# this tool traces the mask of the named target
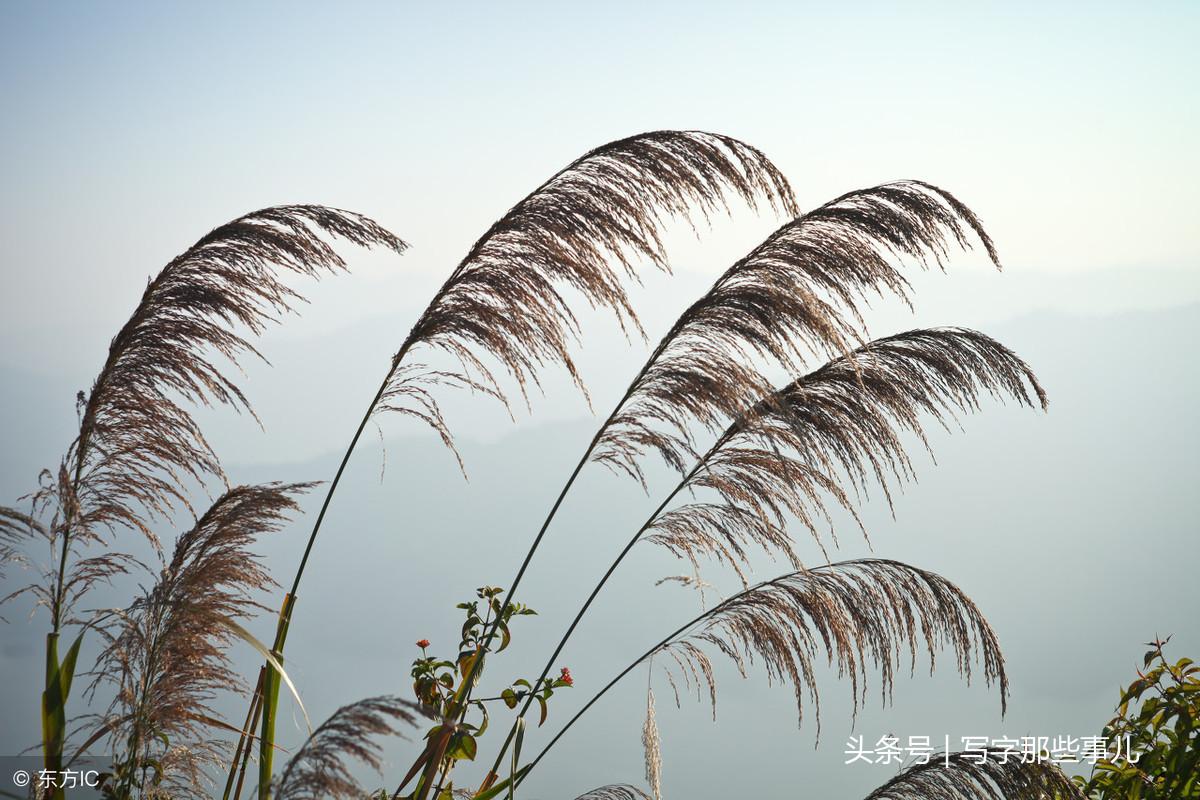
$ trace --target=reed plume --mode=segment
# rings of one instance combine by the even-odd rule
[[[982,397],[1015,400],[1019,405],[1046,408],[1048,400],[1033,371],[1007,347],[979,332],[961,328],[936,328],[910,331],[875,340],[771,392],[739,415],[692,467],[674,492],[712,490],[720,502],[698,501],[673,508],[649,521],[645,538],[694,564],[702,554],[734,568],[745,584],[744,566],[750,546],[783,553],[797,568],[801,564],[787,529],[789,519],[797,519],[824,549],[821,532],[833,528],[828,506],[831,500],[857,518],[856,501],[867,495],[872,482],[881,488],[890,506],[892,486],[913,478],[913,466],[904,446],[906,433],[928,447],[924,420],[931,419],[945,428],[963,413],[977,410]],[[842,487],[842,478],[849,479],[853,493]]]
[[[845,353],[866,338],[859,304],[872,295],[891,293],[909,303],[910,284],[901,272],[898,257],[909,257],[924,267],[943,268],[950,243],[970,247],[970,233],[982,243],[990,259],[999,267],[997,252],[976,216],[950,193],[924,182],[904,181],[849,193],[786,224],[726,271],[703,297],[687,308],[652,353],[600,435],[592,459],[646,482],[639,460],[646,451],[654,451],[680,472],[697,456],[691,432],[696,425],[716,431],[773,389],[754,362],[772,364],[790,374],[800,374],[806,357]]]
[[[580,331],[565,289],[579,293],[591,306],[612,312],[623,329],[643,330],[625,289],[625,281],[637,278],[642,261],[663,270],[670,269],[662,238],[665,222],[698,209],[704,217],[727,206],[727,195],[737,196],[755,208],[760,199],[785,213],[796,213],[791,190],[785,178],[759,150],[730,137],[699,131],[655,131],[608,143],[581,156],[538,187],[486,231],[457,266],[402,342],[374,412],[399,411],[429,423],[450,447],[453,440],[432,396],[422,387],[429,383],[453,381],[506,398],[488,358],[514,380],[522,395],[538,381],[537,371],[549,364],[561,364],[587,395],[570,350]],[[417,346],[445,351],[457,361],[460,371],[431,370],[419,364],[399,366],[407,353]]]
[[[439,384],[454,383],[486,392],[507,403],[507,396],[497,377],[495,364],[515,382],[524,397],[544,365],[561,364],[587,395],[569,348],[580,332],[566,292],[576,291],[593,307],[611,311],[623,329],[642,330],[625,290],[625,280],[636,279],[640,261],[668,269],[663,237],[668,218],[686,216],[696,207],[704,217],[726,206],[728,196],[737,196],[756,208],[760,200],[791,215],[796,209],[788,181],[760,151],[731,137],[699,131],[655,131],[611,142],[580,156],[520,201],[480,237],[435,295],[393,357],[391,365],[350,442],[322,504],[292,584],[273,648],[282,652],[296,594],[328,506],[366,425],[377,413],[393,412],[413,417],[429,425],[458,458],[452,435],[431,389]],[[265,777],[270,767],[275,687],[266,687],[260,767]],[[458,367],[440,370],[405,360],[412,350],[420,348],[447,353]],[[489,644],[497,629],[493,625],[486,638]]]
[[[906,769],[868,795],[866,800],[1044,800],[1048,798],[1083,800],[1083,795],[1071,780],[1054,764],[1033,762],[1025,763],[1010,752],[990,749],[984,751],[965,751],[946,754],[933,754],[928,763],[915,765]]]
[[[662,756],[661,751],[661,740],[656,718],[654,695],[652,689],[648,687],[646,716],[643,726],[642,739],[645,767],[645,778],[650,788],[654,800],[662,800],[661,781]]]
[[[368,794],[353,776],[346,763],[347,756],[364,764],[376,772],[380,771],[382,750],[373,737],[401,734],[402,727],[414,726],[423,714],[418,705],[390,695],[365,699],[340,708],[315,730],[287,764],[280,776],[274,794],[280,800],[322,800],[348,798],[359,800]]]
[[[209,704],[221,693],[245,690],[226,653],[236,637],[235,628],[264,607],[257,600],[275,584],[251,548],[259,536],[278,531],[297,507],[294,497],[312,484],[269,484],[231,488],[186,532],[177,538],[171,559],[163,567],[155,583],[124,612],[108,635],[108,642],[97,661],[97,676],[91,691],[104,683],[116,689],[105,725],[118,753],[117,761],[127,765],[124,781],[133,782],[136,770],[157,762],[163,787],[180,796],[206,797],[204,768],[218,763],[225,752],[213,733],[237,729],[220,720]]]
[[[802,565],[784,525],[787,514],[798,517],[817,537],[817,521],[829,522],[825,495],[853,513],[852,500],[823,465],[779,456],[779,446],[727,448],[729,429],[706,454],[698,453],[693,434],[695,427],[716,432],[764,402],[780,405],[763,368],[771,365],[797,375],[807,356],[840,352],[849,359],[852,345],[867,336],[858,304],[871,295],[889,292],[908,302],[910,286],[897,261],[903,256],[943,270],[950,243],[969,248],[974,235],[998,269],[1000,263],[993,244],[976,215],[952,194],[925,182],[905,181],[848,193],[786,224],[725,272],[704,296],[687,309],[660,341],[592,441],[532,543],[512,585],[520,581],[569,487],[586,461],[595,460],[646,485],[641,459],[647,450],[656,452],[684,477],[602,577],[556,649],[555,657],[609,577],[649,525],[655,527],[654,540],[693,560],[702,549],[740,571],[747,541],[784,553],[795,567]],[[718,489],[727,502],[694,504],[663,514],[679,491],[704,487]],[[968,359],[953,376],[967,382],[979,360]],[[1002,358],[981,365],[985,373],[1014,368]],[[914,416],[924,402],[947,404],[935,390],[931,401],[918,401],[900,423]],[[1011,375],[984,375],[981,382],[990,390],[995,380],[1012,381]],[[951,403],[966,387],[949,387]],[[1021,363],[1019,383],[1033,376]]]
[[[613,784],[594,789],[579,796],[575,800],[651,800],[647,794],[635,786],[623,784]]]
[[[214,359],[220,355],[235,365],[243,354],[259,355],[247,337],[235,329],[240,326],[256,336],[303,297],[284,283],[278,272],[314,277],[345,269],[345,262],[323,236],[334,236],[362,246],[384,246],[401,253],[406,245],[370,219],[356,213],[314,205],[292,205],[261,209],[216,228],[166,265],[148,285],[137,308],[111,342],[106,362],[88,394],[79,393],[80,428],[51,486],[45,488],[43,499],[52,500],[58,512],[53,529],[62,536],[62,572],[66,572],[67,552],[74,544],[103,543],[103,533],[121,527],[136,529],[158,546],[150,524],[169,515],[173,506],[188,506],[185,482],[224,477],[217,457],[203,436],[189,409],[192,404],[224,404],[252,412],[244,394]],[[52,613],[56,631],[65,613],[59,586],[52,594]]]
[[[249,340],[234,329],[238,325],[256,335],[302,297],[282,281],[279,271],[314,277],[344,269],[346,264],[321,234],[337,236],[362,246],[384,246],[401,253],[406,245],[371,220],[355,213],[311,205],[268,207],[214,229],[167,265],[148,285],[135,312],[112,341],[104,367],[86,396],[80,395],[81,430],[68,455],[79,517],[71,523],[80,528],[131,526],[153,539],[145,514],[164,516],[173,501],[186,505],[182,480],[222,476],[220,464],[191,415],[188,405],[220,403],[251,410],[245,396],[212,359],[216,353],[234,363],[244,354],[259,355]]]
[[[906,662],[915,673],[920,642],[926,646],[931,674],[940,648],[948,646],[958,672],[970,683],[977,661],[986,684],[999,683],[1002,712],[1006,710],[1008,686],[1003,659],[995,634],[974,603],[955,585],[933,573],[892,560],[862,558],[789,573],[743,590],[682,625],[629,664],[587,702],[531,761],[530,771],[595,703],[632,671],[651,660],[673,657],[688,680],[705,681],[715,712],[716,684],[706,648],[729,657],[745,676],[749,665],[760,661],[770,681],[792,686],[799,722],[803,723],[806,694],[815,707],[817,736],[820,730],[819,701],[815,672],[821,657],[843,677],[850,677],[853,714],[865,703],[868,686],[866,676],[872,665],[880,672],[880,695],[885,703],[890,699],[896,675]]]
[[[868,668],[873,664],[880,671],[880,694],[885,703],[890,699],[896,674],[903,664],[903,652],[907,644],[911,670],[915,670],[920,641],[927,647],[931,675],[939,647],[949,647],[959,673],[970,683],[973,659],[980,661],[986,684],[999,683],[1002,710],[1006,710],[1008,689],[1003,659],[994,633],[973,602],[955,585],[935,574],[892,560],[864,559],[793,572],[734,595],[699,618],[698,629],[660,649],[691,665],[710,682],[710,696],[715,697],[711,666],[700,648],[710,646],[733,661],[744,675],[747,665],[760,660],[770,679],[792,686],[799,720],[803,721],[806,693],[815,707],[818,735],[820,729],[819,700],[814,670],[822,649],[830,666],[836,665],[839,677],[850,678],[853,713],[866,701]]]

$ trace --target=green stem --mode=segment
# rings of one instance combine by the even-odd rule
[[[458,716],[460,722],[469,707],[471,693],[479,676],[488,649],[496,634],[507,610],[511,606],[516,591],[549,527],[571,488],[614,418],[633,393],[639,381],[651,364],[652,360],[645,364],[594,436],[559,493],[524,558],[513,581],[505,594],[505,599],[492,625],[487,628],[478,655],[474,660],[465,681],[466,689]],[[424,800],[427,791],[417,794],[416,800]],[[510,731],[510,741],[513,735]]]
[[[281,661],[300,583],[333,496],[365,428],[370,420],[412,343],[407,339],[399,352],[393,357],[392,365],[371,401],[345,451],[325,496],[309,536],[278,623],[272,648],[273,653]],[[260,742],[260,767],[259,798],[269,797],[269,783],[273,760],[275,716],[279,689],[279,677],[268,663],[261,684],[263,691],[252,700],[250,716],[253,721],[240,737],[237,752],[244,746],[248,752],[250,746],[247,742],[248,731],[257,726],[259,713],[254,707],[258,705],[261,711],[262,735]],[[236,757],[231,764],[226,788],[227,799],[233,775],[238,766]]]
[[[730,597],[681,626],[637,658],[611,680],[590,699],[563,727],[530,763],[526,775],[534,768],[549,751],[584,714],[622,679],[645,661],[669,645],[693,627],[722,610],[733,602],[764,587],[777,584],[787,578],[797,574],[793,572],[754,585]]]
[[[622,396],[595,435],[561,491],[529,549],[507,594],[501,614],[486,636],[484,646],[485,651],[497,632],[499,620],[512,601],[515,592],[547,530],[578,475],[612,422],[628,400],[632,397],[643,378],[682,329],[692,309],[696,308],[700,300],[681,315],[655,348],[630,383]],[[484,660],[479,657],[473,665],[469,679],[467,698]]]
[[[77,450],[73,482],[70,487],[71,493],[65,509],[61,551],[51,608],[53,630],[47,635],[45,684],[42,696],[43,766],[51,775],[61,773],[65,741],[65,715],[69,689],[62,678],[57,646],[61,630],[65,598],[65,576],[68,562],[71,526],[78,511],[77,492],[81,480],[86,442],[85,427],[81,425],[81,436]],[[57,786],[48,796],[53,800],[63,800],[66,790]]]
[[[494,623],[487,631],[482,645],[480,657],[476,658],[467,677],[467,689],[464,699],[464,709],[483,665],[484,657],[498,630],[500,621],[504,618],[504,614],[511,605],[517,589],[550,525],[575,481],[611,423],[624,404],[629,399],[641,378],[652,362],[648,361],[632,382],[603,424],[599,428],[561,490],[525,556],[513,581],[505,595],[505,599]]]
[[[559,655],[598,595],[627,555],[673,499],[683,490],[706,461],[702,459],[677,485],[646,520],[614,560],[587,598],[553,651],[535,685],[539,685],[548,675]],[[493,773],[498,769],[518,729],[519,721],[528,711],[534,699],[532,693],[525,700],[509,732],[492,768]]]

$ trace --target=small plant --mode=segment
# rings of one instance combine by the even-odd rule
[[[1150,642],[1137,679],[1121,692],[1115,715],[1102,730],[1105,742],[1119,742],[1124,753],[1098,762],[1088,778],[1075,778],[1080,790],[1094,800],[1179,800],[1200,797],[1200,668],[1189,657],[1170,663],[1164,652],[1168,638]]]
[[[474,761],[478,750],[478,738],[488,730],[490,718],[488,704],[502,703],[511,710],[527,697],[537,700],[540,709],[539,726],[547,720],[549,703],[556,689],[571,688],[574,684],[569,668],[563,667],[558,678],[516,679],[496,697],[467,699],[468,682],[475,661],[493,651],[483,634],[494,617],[501,636],[495,652],[502,652],[512,643],[510,624],[513,617],[536,615],[534,610],[522,604],[504,604],[499,599],[503,592],[502,588],[487,586],[477,590],[477,600],[457,604],[466,614],[455,659],[443,659],[426,653],[432,643],[423,639],[416,643],[422,652],[412,665],[413,691],[421,710],[437,721],[426,733],[426,746],[397,791],[402,791],[411,780],[420,775],[414,794],[426,793],[431,785],[435,797],[453,796],[454,787],[449,777],[457,761]],[[478,720],[468,721],[467,714],[473,710],[479,714]],[[479,606],[481,601],[486,605],[481,617]]]

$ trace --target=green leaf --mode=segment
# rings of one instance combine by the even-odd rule
[[[77,659],[83,638],[83,633],[81,632],[74,641],[63,661],[59,671],[62,688],[62,696],[65,704],[65,699],[69,696]]]
[[[525,731],[525,727],[524,718],[519,716],[516,723],[516,733],[511,761],[511,766],[510,777],[512,782],[509,788],[508,796],[509,800],[514,800],[515,796],[515,790],[520,780],[518,769]]]
[[[510,709],[515,708],[518,703],[518,700],[515,692],[511,689],[505,689],[501,694],[501,698],[505,704]]]
[[[286,684],[304,717],[309,734],[313,733],[311,721],[293,681],[283,668],[281,661],[282,653],[271,650],[231,618],[218,616],[213,620],[224,626],[260,653],[269,667],[264,674],[264,678],[259,756],[259,783],[258,794],[261,800],[267,800],[269,794],[275,745],[275,732],[276,714],[281,683]],[[290,602],[286,601],[276,638],[277,646],[281,648],[285,640],[290,612]]]
[[[548,715],[548,707],[545,698],[541,696],[535,696],[540,706],[540,715],[538,725],[540,728],[545,722]]]
[[[473,761],[477,752],[477,743],[475,738],[467,733],[457,733],[447,753],[451,757],[455,759]]]
[[[482,720],[481,724],[476,731],[476,736],[482,736],[487,730],[489,723],[489,714],[484,703],[477,703],[478,706],[482,714]]]
[[[514,780],[521,780],[531,767],[527,765],[514,773],[509,777],[498,783],[487,790],[479,793],[474,796],[471,800],[492,800],[507,790]]]

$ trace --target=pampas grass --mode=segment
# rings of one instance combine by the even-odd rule
[[[132,529],[153,544],[162,565],[129,607],[86,621],[105,640],[90,689],[115,695],[88,743],[106,739],[117,759],[109,789],[120,798],[204,796],[213,767],[229,758],[225,733],[239,737],[227,766],[226,797],[239,795],[258,729],[259,798],[363,797],[350,762],[381,768],[380,738],[421,723],[418,704],[379,696],[339,708],[274,775],[275,727],[282,656],[299,586],[339,481],[367,423],[388,412],[418,418],[454,452],[454,437],[438,403],[445,388],[465,388],[511,404],[513,388],[526,400],[546,367],[562,367],[588,396],[576,359],[580,330],[573,302],[609,312],[627,335],[645,335],[627,290],[644,269],[670,270],[662,237],[670,219],[704,220],[736,201],[786,214],[790,220],[726,271],[663,335],[593,437],[551,507],[507,591],[487,588],[488,615],[469,619],[456,661],[414,661],[438,672],[447,702],[402,787],[419,774],[414,800],[452,793],[451,773],[458,761],[474,759],[487,723],[467,724],[466,713],[494,700],[517,712],[512,728],[475,798],[510,795],[583,714],[634,668],[658,663],[679,704],[686,693],[717,706],[714,659],[729,658],[744,676],[754,664],[793,691],[798,721],[821,723],[817,671],[826,664],[848,681],[852,716],[865,704],[870,683],[886,703],[902,670],[948,658],[962,676],[998,685],[1003,714],[1009,687],[996,635],[968,595],[941,576],[897,561],[870,558],[828,564],[836,516],[845,512],[861,530],[859,507],[876,490],[887,500],[916,473],[907,445],[928,446],[927,425],[949,426],[990,397],[1044,410],[1048,398],[1031,369],[1011,351],[982,333],[961,328],[926,328],[871,341],[862,310],[877,295],[912,301],[905,266],[944,269],[952,249],[979,246],[998,268],[997,251],[974,213],[953,195],[928,183],[907,180],[852,192],[801,215],[784,176],[760,151],[731,137],[696,131],[657,131],[611,142],[579,157],[518,202],[476,241],[402,339],[352,438],[315,517],[243,728],[215,713],[216,697],[246,690],[227,655],[275,584],[252,549],[259,536],[279,530],[311,483],[229,487],[221,464],[192,415],[196,403],[253,411],[227,367],[257,353],[250,340],[302,299],[283,276],[317,277],[346,268],[327,238],[404,251],[404,242],[364,216],[319,206],[283,206],[255,212],[215,230],[163,268],[115,339],[91,391],[79,395],[79,433],[54,471],[44,472],[29,515],[0,507],[0,565],[23,560],[30,541],[48,544],[54,562],[27,591],[51,610],[42,734],[47,769],[61,768],[67,698],[81,640],[59,658],[58,635],[90,588],[142,566],[110,544],[113,531]],[[471,698],[497,631],[508,646],[514,594],[567,493],[586,464],[595,461],[648,487],[646,457],[660,458],[681,477],[618,553],[564,633],[540,677],[483,700]],[[596,693],[527,764],[521,765],[525,712],[575,684],[567,668],[554,682],[545,678],[599,592],[640,540],[664,548],[690,566],[690,574],[663,578],[699,590],[703,611],[653,646]],[[951,800],[1024,800],[1070,789],[1058,771],[1043,765],[979,765],[966,754],[950,754],[948,770],[911,767],[870,797]],[[662,744],[650,685],[642,738],[649,793],[619,783],[593,790],[578,800],[662,800]],[[194,505],[188,492],[214,480],[227,489],[163,555],[155,527]],[[702,563],[725,566],[741,580],[741,590],[708,607]],[[792,570],[770,581],[749,583],[753,551],[784,556]],[[811,537],[828,563],[805,568],[795,531]],[[511,772],[503,779],[498,768],[516,735]]]
[[[488,360],[498,363],[525,394],[540,368],[552,363],[565,367],[586,394],[569,349],[579,331],[565,291],[575,291],[591,305],[613,312],[621,326],[641,327],[625,293],[624,282],[636,278],[640,259],[665,270],[668,266],[661,236],[667,220],[698,210],[704,217],[725,206],[730,195],[756,206],[760,200],[791,214],[796,209],[785,177],[759,150],[730,137],[698,131],[655,131],[608,143],[579,157],[520,201],[482,235],[443,284],[402,343],[350,441],[319,510],[286,599],[272,650],[282,653],[299,587],[329,505],[366,425],[376,415],[391,412],[413,417],[431,426],[445,445],[458,455],[432,387],[454,383],[508,400]],[[260,680],[262,709],[255,702],[249,714],[254,725],[262,713],[261,782],[269,778],[274,742],[274,695],[279,685],[265,686],[271,677],[269,669]],[[435,369],[407,360],[411,352],[422,349],[447,353],[459,369]],[[489,644],[497,629],[492,626],[487,637]]]
[[[909,286],[896,259],[904,256],[921,265],[943,267],[949,244],[969,245],[968,233],[974,233],[998,267],[998,258],[977,217],[950,193],[925,183],[909,181],[849,193],[784,225],[743,258],[730,267],[706,294],[686,309],[659,343],[600,432],[592,459],[645,482],[639,458],[650,450],[681,472],[696,455],[691,431],[695,426],[715,431],[773,390],[756,363],[767,362],[790,374],[799,374],[807,357],[846,353],[866,336],[859,305],[869,296],[888,292],[909,301]]]
[[[1072,781],[1053,763],[1025,762],[1001,750],[933,753],[928,763],[909,767],[869,794],[865,800],[1044,800],[1051,797],[1060,800],[1083,800],[1083,796]]]
[[[260,559],[250,550],[260,536],[279,530],[297,508],[294,496],[310,488],[309,484],[238,486],[225,493],[175,544],[173,553],[154,583],[108,628],[100,628],[109,640],[97,661],[93,693],[100,684],[116,690],[103,726],[120,745],[115,761],[129,766],[122,776],[127,793],[136,779],[136,764],[159,763],[165,780],[155,787],[177,796],[207,796],[205,768],[219,764],[229,755],[215,734],[237,729],[221,720],[210,704],[223,693],[239,693],[246,690],[227,654],[238,626],[266,608],[257,601],[274,585]]]
[[[348,757],[378,772],[381,766],[382,747],[376,740],[380,737],[398,735],[418,722],[423,714],[416,703],[392,696],[381,696],[362,700],[340,708],[315,730],[285,766],[278,780],[274,794],[280,800],[362,800],[368,793],[352,775],[346,763]]]

